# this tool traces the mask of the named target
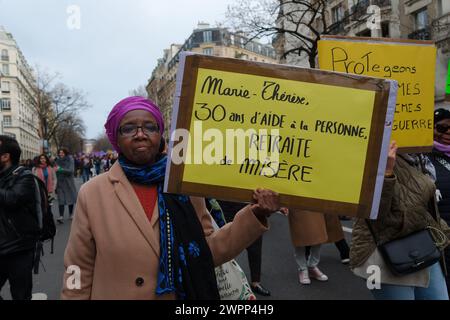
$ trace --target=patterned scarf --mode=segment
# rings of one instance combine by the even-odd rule
[[[156,294],[160,295],[170,293],[175,293],[178,299],[216,299],[220,298],[218,293],[211,253],[204,236],[202,227],[187,196],[163,194],[163,188],[167,161],[167,157],[163,156],[151,165],[138,166],[130,163],[124,156],[120,154],[119,162],[127,178],[132,182],[147,185],[157,185],[160,233],[160,255]]]

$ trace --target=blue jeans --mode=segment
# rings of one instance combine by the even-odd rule
[[[385,284],[381,284],[381,289],[373,289],[371,291],[375,299],[380,300],[449,300],[445,279],[441,267],[439,263],[436,263],[429,267],[430,277],[430,282],[428,288],[409,286],[405,286]]]
[[[90,175],[90,169],[88,168],[83,168],[83,175],[82,173],[83,183],[84,183],[88,181],[89,181]]]

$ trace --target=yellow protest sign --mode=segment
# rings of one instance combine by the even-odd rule
[[[252,191],[258,188],[268,188],[280,193],[283,204],[317,211],[368,217],[372,211],[375,190],[381,191],[380,185],[376,187],[379,168],[386,156],[380,157],[382,145],[389,141],[391,131],[385,129],[389,95],[392,83],[386,80],[363,77],[357,78],[329,72],[198,55],[183,55],[179,74],[169,155],[169,166],[165,188],[167,192],[207,196],[234,201],[251,201]]]
[[[319,42],[318,48],[319,56],[319,65],[321,69],[397,80],[399,85],[395,114],[392,131],[392,139],[396,140],[401,151],[410,152],[419,152],[431,150],[433,143],[434,82],[435,78],[436,48],[431,41],[417,41],[380,39],[368,38],[329,36],[324,36]]]

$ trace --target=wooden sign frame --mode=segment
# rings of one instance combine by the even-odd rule
[[[198,69],[202,68],[298,81],[352,88],[371,90],[375,92],[375,99],[368,145],[360,196],[358,204],[349,203],[281,194],[280,199],[283,206],[340,215],[375,218],[378,211],[379,196],[374,203],[374,192],[376,188],[380,195],[383,178],[379,180],[380,172],[384,174],[387,156],[386,139],[382,139],[387,135],[390,139],[390,132],[385,132],[385,124],[393,114],[388,116],[388,103],[392,96],[392,85],[396,86],[396,82],[390,80],[325,71],[317,69],[309,69],[283,65],[277,65],[227,58],[222,58],[189,53],[184,53],[181,57],[177,81],[171,131],[182,128],[189,130],[192,116]],[[168,161],[165,185],[165,192],[207,197],[240,202],[251,202],[253,190],[242,189],[188,182],[183,181],[184,164],[176,165],[171,160],[171,152],[178,142],[170,139]],[[380,158],[380,153],[384,153],[382,148],[386,149],[385,155]],[[264,188],[270,188],[267,186],[260,186]],[[395,98],[393,102],[395,108]]]

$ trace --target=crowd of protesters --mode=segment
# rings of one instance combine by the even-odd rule
[[[74,170],[73,174],[75,178],[82,178],[84,183],[95,176],[108,171],[118,158],[118,154],[115,152],[105,152],[101,151],[99,152],[93,152],[88,154],[80,153],[70,155],[74,162]],[[57,155],[47,154],[42,154],[32,159],[26,159],[20,160],[19,165],[32,170],[41,166],[44,157],[46,160],[46,164],[51,167],[55,167],[56,166]],[[67,151],[65,149],[61,149]]]
[[[231,222],[219,224],[215,229],[206,198],[163,193],[167,160],[162,113],[153,102],[141,97],[131,97],[119,101],[111,111],[105,125],[107,135],[116,152],[112,154],[99,153],[70,155],[66,149],[59,150],[56,157],[44,155],[19,163],[20,149],[13,138],[0,135],[0,288],[9,280],[13,299],[31,299],[31,266],[33,241],[37,225],[26,221],[34,209],[32,180],[27,172],[31,172],[45,183],[49,196],[58,198],[59,212],[58,222],[63,223],[65,209],[67,205],[70,219],[74,216],[64,258],[65,267],[78,266],[83,274],[79,288],[67,287],[69,274],[65,272],[61,297],[67,299],[220,299],[214,268],[232,259],[247,248],[252,266],[251,287],[256,293],[267,296],[271,293],[260,284],[262,234],[268,230],[268,219],[275,211],[288,215],[294,255],[298,268],[298,280],[301,285],[310,285],[312,280],[327,281],[328,277],[318,267],[320,259],[320,245],[334,241],[339,250],[342,263],[349,263],[354,274],[366,281],[369,267],[376,264],[381,270],[381,288],[370,289],[375,299],[408,300],[427,299],[448,301],[445,248],[449,245],[450,157],[450,111],[440,109],[435,112],[435,140],[433,154],[400,154],[394,141],[390,144],[378,220],[372,222],[359,218],[355,219],[350,254],[338,219],[318,212],[305,212],[280,206],[279,194],[270,190],[258,188],[254,190],[251,202],[230,209],[224,206]],[[407,275],[394,274],[390,269],[389,262],[380,250],[382,244],[413,234],[422,230],[430,230],[440,254],[440,260]],[[83,183],[95,177],[77,192],[74,182],[75,177],[82,178]],[[15,215],[16,223],[11,223],[10,217]]]

